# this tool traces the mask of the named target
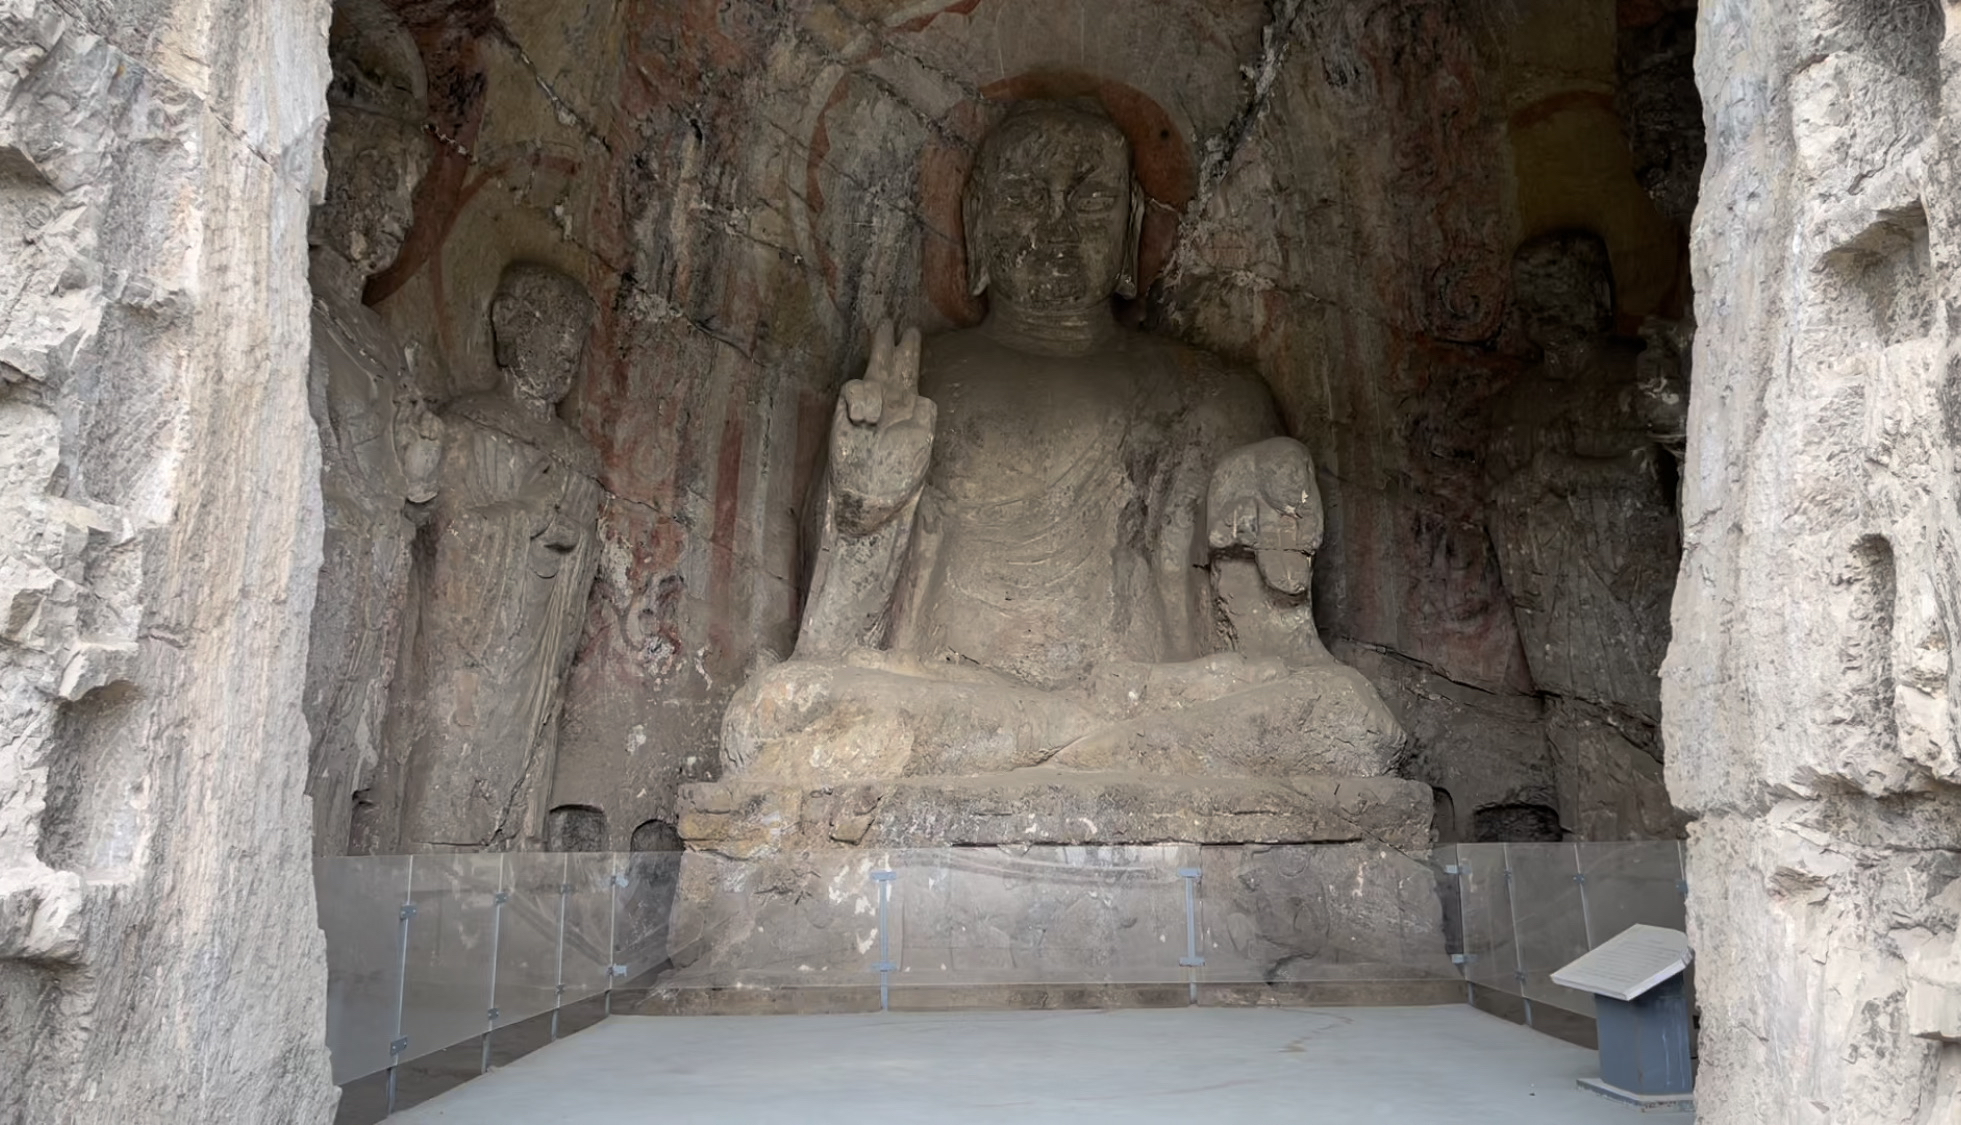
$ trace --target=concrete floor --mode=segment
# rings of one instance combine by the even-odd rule
[[[1307,1009],[1271,1008],[940,1013],[787,1016],[615,1017],[391,1118],[390,1124],[559,1125],[620,1122],[705,1123],[1054,1123],[1339,1122],[1345,1125],[1611,1125],[1687,1125],[1691,1115],[1646,1115],[1575,1088],[1575,1079],[1597,1073],[1592,1053],[1460,1005],[1443,1007]]]

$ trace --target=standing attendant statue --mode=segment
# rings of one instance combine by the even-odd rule
[[[1607,247],[1587,231],[1537,237],[1520,248],[1514,258],[1514,297],[1526,334],[1542,353],[1539,363],[1493,403],[1486,471],[1492,502],[1490,529],[1537,688],[1620,708],[1656,724],[1660,718],[1659,671],[1670,633],[1669,611],[1681,549],[1675,480],[1677,468],[1667,443],[1681,440],[1686,410],[1686,390],[1667,368],[1664,339],[1649,347],[1611,334],[1615,289]]]
[[[427,531],[420,624],[414,647],[414,695],[408,706],[409,763],[402,836],[409,849],[494,847],[543,837],[544,806],[555,762],[562,684],[579,639],[596,564],[597,456],[587,442],[556,413],[576,377],[593,321],[594,304],[578,281],[545,267],[519,264],[506,269],[490,311],[500,382],[495,389],[459,399],[444,412],[445,442],[440,492]]]
[[[403,349],[377,314],[360,300],[367,280],[395,260],[412,219],[412,194],[427,163],[427,143],[418,125],[423,95],[420,59],[406,30],[375,0],[360,0],[337,8],[335,72],[329,95],[333,108],[325,143],[329,190],[311,222],[312,345],[307,392],[322,446],[323,556],[312,619],[303,709],[311,735],[308,790],[313,800],[316,854],[344,854],[355,830],[355,801],[382,763],[385,724],[405,619],[412,615],[411,548],[424,507],[434,496],[442,442],[440,426],[415,393]]]

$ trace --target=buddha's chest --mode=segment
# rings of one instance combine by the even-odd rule
[[[922,379],[921,392],[936,401],[939,411],[933,458],[932,481],[952,501],[966,504],[1025,501],[1043,497],[1059,502],[1084,492],[1102,494],[1127,482],[1126,466],[1139,445],[1150,445],[1157,427],[1143,405],[1135,383],[1120,370],[1094,365],[1078,368],[989,369],[957,364],[947,371]]]

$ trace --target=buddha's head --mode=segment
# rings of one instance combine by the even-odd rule
[[[588,340],[596,309],[583,284],[547,266],[519,263],[506,268],[491,306],[491,322],[496,362],[504,370],[517,397],[549,407],[557,404],[569,393]]]
[[[989,291],[1020,307],[1077,308],[1101,304],[1113,295],[1136,296],[1138,248],[1144,201],[1132,178],[1130,147],[1122,131],[1093,102],[1025,102],[1004,119],[983,141],[963,202],[971,291],[976,295]]]
[[[1549,352],[1568,349],[1609,332],[1616,300],[1609,252],[1600,237],[1588,231],[1564,231],[1535,237],[1518,248],[1513,261],[1513,303],[1527,337]]]

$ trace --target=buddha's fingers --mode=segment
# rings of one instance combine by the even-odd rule
[[[867,365],[864,381],[881,386],[890,384],[894,349],[894,324],[888,319],[881,322],[875,331],[870,358]]]
[[[901,400],[908,400],[917,393],[922,345],[922,336],[917,326],[906,329],[892,358],[890,385]]]

